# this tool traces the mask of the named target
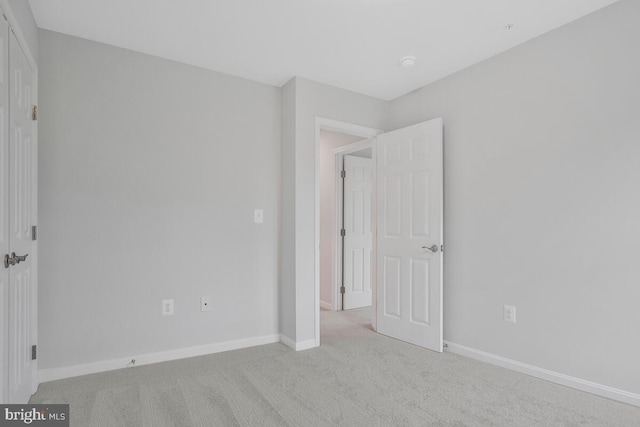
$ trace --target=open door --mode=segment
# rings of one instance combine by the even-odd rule
[[[0,381],[0,403],[26,404],[37,387],[36,366],[36,274],[34,233],[32,228],[37,217],[36,202],[37,198],[36,161],[37,150],[34,131],[35,127],[32,114],[32,103],[34,92],[33,73],[13,31],[9,31],[6,21],[0,19],[0,224],[0,254],[2,261],[0,268]]]
[[[4,263],[4,257],[10,253],[9,237],[9,133],[6,128],[9,106],[8,98],[9,90],[9,83],[7,78],[0,78],[0,256],[2,260],[0,267],[0,403],[7,403],[9,399],[9,360],[9,325],[9,270]],[[4,19],[0,19],[0,70],[9,69],[8,68],[8,44],[9,28],[8,24]]]
[[[442,254],[443,236],[443,129],[442,119],[436,119],[377,136],[377,176],[376,180],[377,208],[377,331],[382,334],[436,351],[441,352],[443,347],[442,312],[443,258]]]

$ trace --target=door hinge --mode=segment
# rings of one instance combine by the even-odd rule
[[[32,119],[33,121],[37,121],[38,119],[38,106],[34,105],[33,107],[32,105]]]
[[[31,229],[32,235],[32,241],[36,241],[37,239],[37,226],[33,225],[35,226],[32,226],[32,231]]]
[[[444,252],[444,245],[441,245],[440,250],[441,248],[441,252]]]
[[[36,360],[37,358],[37,345],[32,345],[31,352],[31,360]]]
[[[346,234],[346,230],[345,229],[342,229],[340,230],[340,234],[343,238]]]
[[[340,292],[341,294],[345,294],[346,289],[345,286],[341,286],[340,288]]]
[[[347,171],[343,170],[341,172],[341,178],[345,178],[346,176],[346,172]]]

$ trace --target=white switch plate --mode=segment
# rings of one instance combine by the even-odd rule
[[[513,306],[504,305],[504,309],[503,314],[503,318],[505,322],[516,323],[516,308]]]
[[[174,300],[172,299],[168,299],[166,300],[162,300],[162,314],[163,316],[172,315],[174,314]]]
[[[255,209],[254,212],[254,223],[263,223],[264,221],[264,214],[262,209]]]
[[[211,297],[201,297],[201,310],[202,312],[206,312],[211,311]]]

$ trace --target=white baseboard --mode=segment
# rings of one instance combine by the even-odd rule
[[[446,351],[499,366],[531,376],[607,398],[636,406],[640,406],[640,395],[589,381],[581,379],[523,363],[454,343],[446,341],[447,346]]]
[[[280,342],[286,346],[294,350],[296,350],[296,344],[294,340],[283,334],[280,334]]]
[[[269,335],[211,344],[132,356],[124,358],[113,359],[78,365],[57,368],[43,369],[38,371],[38,381],[41,383],[56,380],[101,372],[120,369],[128,367],[132,359],[135,359],[135,366],[138,366],[186,358],[205,355],[250,347],[280,342],[280,334]]]
[[[313,340],[309,340],[296,343],[296,351],[300,351],[309,349],[317,347],[315,339],[311,339]]]
[[[320,307],[324,309],[333,311],[334,310],[333,306],[334,305],[330,303],[325,301],[320,301]]]
[[[310,340],[298,342],[295,341],[289,337],[283,334],[280,335],[280,340],[283,344],[292,349],[296,351],[301,351],[316,347],[317,347],[315,340]]]

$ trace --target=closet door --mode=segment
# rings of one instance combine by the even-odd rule
[[[5,267],[5,256],[9,254],[9,162],[8,97],[9,86],[8,75],[8,40],[9,28],[7,22],[0,15],[0,256],[2,260],[0,267],[0,403],[8,403],[9,382],[8,378],[9,364],[8,360],[9,338],[9,268]]]
[[[9,401],[16,403],[27,403],[35,387],[36,368],[33,351],[36,334],[36,292],[35,269],[35,243],[32,239],[32,227],[36,218],[35,206],[36,148],[34,138],[35,123],[32,119],[33,95],[33,72],[14,34],[9,32],[9,222],[9,235],[10,253],[15,263],[9,269]]]

